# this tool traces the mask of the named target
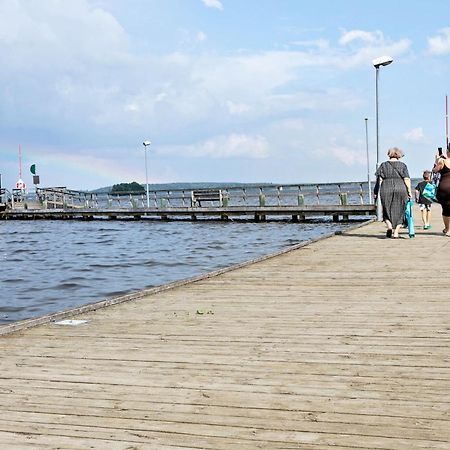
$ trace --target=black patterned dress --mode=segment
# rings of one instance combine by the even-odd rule
[[[407,167],[403,162],[397,161],[384,161],[379,167],[375,175],[383,180],[380,189],[380,196],[383,209],[383,221],[389,220],[392,224],[393,228],[403,223],[408,195],[407,189],[404,180],[405,178],[409,178],[409,173]]]

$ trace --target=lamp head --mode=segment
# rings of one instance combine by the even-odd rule
[[[374,59],[372,62],[375,68],[379,68],[381,66],[386,66],[392,63],[393,62],[393,58],[389,56],[381,56],[381,57]]]
[[[146,141],[143,142],[144,147],[150,146],[151,145],[151,141],[146,140]]]

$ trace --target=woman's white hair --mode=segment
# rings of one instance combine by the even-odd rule
[[[397,147],[393,147],[388,150],[387,154],[389,158],[394,158],[399,159],[403,157],[404,156],[404,152],[400,149]]]

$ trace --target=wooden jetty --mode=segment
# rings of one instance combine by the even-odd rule
[[[180,283],[67,313],[1,327],[0,442],[4,449],[207,449],[222,450],[286,449],[319,450],[381,449],[385,450],[450,449],[450,304],[445,275],[450,263],[450,239],[443,237],[436,207],[432,230],[417,230],[416,239],[385,239],[383,225],[376,222],[252,263],[184,283]]]
[[[371,216],[375,214],[375,206],[369,201],[367,189],[363,189],[363,183],[335,183],[331,184],[297,185],[260,185],[240,187],[227,187],[211,189],[173,190],[150,191],[148,200],[143,193],[100,194],[69,190],[64,187],[37,189],[36,199],[12,198],[12,207],[0,213],[0,219],[18,220],[43,219],[82,219],[86,220],[103,219],[184,219],[195,220],[206,217],[211,219],[230,220],[237,218],[261,221],[288,217],[297,222],[311,218],[331,216],[334,221],[347,220],[351,217]]]
[[[54,220],[102,220],[106,219],[119,220],[132,219],[136,220],[161,219],[165,220],[182,219],[196,220],[201,217],[205,217],[222,220],[231,220],[235,218],[249,218],[256,221],[262,221],[272,218],[288,217],[297,222],[311,218],[319,218],[325,216],[331,216],[335,222],[342,220],[348,220],[350,216],[366,216],[375,214],[375,205],[308,205],[306,206],[267,206],[263,207],[251,206],[216,207],[180,207],[158,208],[120,209],[96,209],[92,208],[78,209],[17,209],[0,212],[0,219],[7,220],[37,220],[41,219]]]

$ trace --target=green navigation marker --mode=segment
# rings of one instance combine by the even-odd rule
[[[34,164],[33,163],[30,167],[30,171],[34,176],[36,173],[36,165]]]

